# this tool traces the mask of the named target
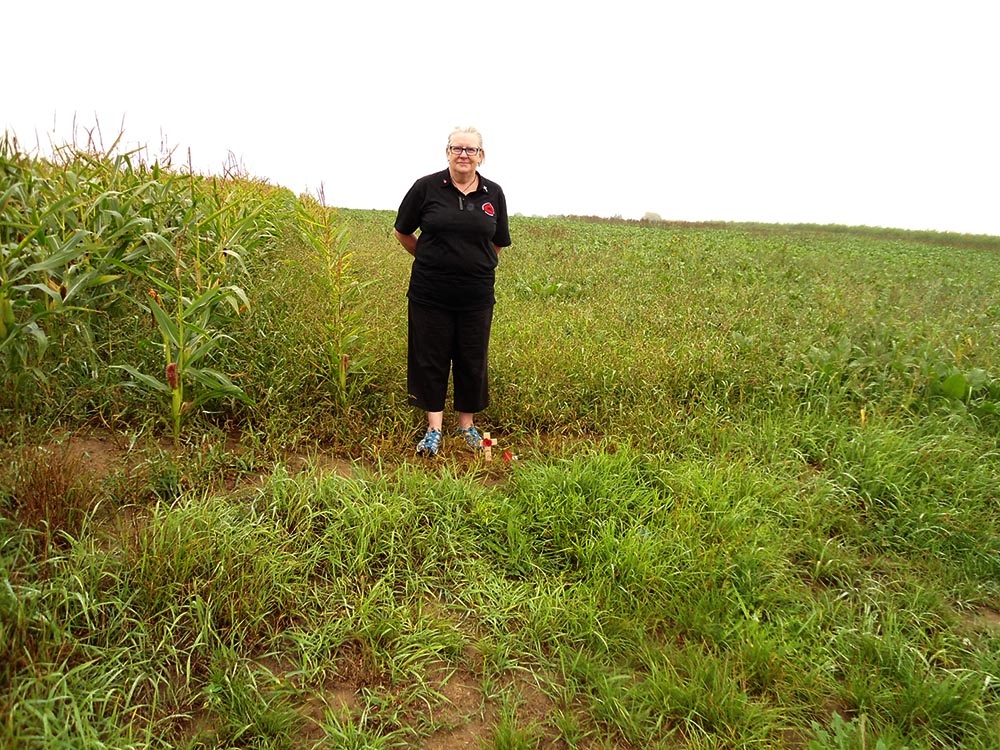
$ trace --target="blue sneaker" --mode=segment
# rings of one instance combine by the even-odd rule
[[[475,452],[483,451],[483,439],[474,425],[471,425],[466,429],[458,428],[456,434],[464,439],[468,448]]]
[[[428,429],[423,437],[416,447],[416,452],[418,456],[435,457],[439,452],[442,440],[442,434],[440,430],[434,429]]]

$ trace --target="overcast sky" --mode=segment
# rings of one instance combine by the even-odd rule
[[[0,124],[28,150],[70,140],[75,118],[78,141],[97,123],[107,146],[123,130],[126,145],[146,147],[149,158],[173,147],[175,166],[191,153],[196,170],[219,173],[230,152],[249,174],[302,193],[324,188],[328,205],[394,210],[414,178],[445,167],[444,143],[453,125],[474,125],[484,134],[487,159],[480,172],[504,186],[511,213],[639,217],[653,211],[665,219],[829,223],[1000,234],[999,3],[994,0],[701,1],[551,0],[282,2],[10,0],[2,12],[4,68]]]

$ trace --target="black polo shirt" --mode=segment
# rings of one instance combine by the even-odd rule
[[[420,228],[407,296],[415,303],[431,307],[455,310],[485,309],[495,304],[494,287],[498,257],[493,245],[504,248],[511,244],[505,195],[498,184],[480,176],[478,190],[466,196],[453,185],[448,169],[418,179],[404,197],[397,213],[395,229],[403,234],[413,234]]]

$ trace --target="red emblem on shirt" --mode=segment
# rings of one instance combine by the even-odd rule
[[[494,208],[491,203],[487,202],[482,206],[483,210],[486,214],[490,216],[494,216],[495,212]]]

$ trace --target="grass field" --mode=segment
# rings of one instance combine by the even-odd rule
[[[477,420],[518,460],[483,462],[446,437],[442,459],[427,463],[412,455],[423,417],[405,404],[405,296],[410,258],[391,238],[393,212],[327,209],[321,196],[299,197],[238,174],[200,176],[126,155],[69,148],[45,163],[22,153],[9,136],[0,146],[0,376],[0,746],[15,748],[605,748],[1000,749],[1000,238],[866,228],[609,221],[584,217],[512,218],[514,245],[501,256],[491,354],[492,405]]]

